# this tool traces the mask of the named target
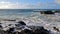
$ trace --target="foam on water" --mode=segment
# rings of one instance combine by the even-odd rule
[[[4,28],[4,30],[9,29],[4,27],[9,25],[7,24],[13,24],[12,27],[16,27],[15,26],[14,24],[18,24],[16,22],[20,21],[24,21],[28,26],[34,25],[35,26],[44,26],[44,28],[49,30],[53,32],[50,33],[55,34],[60,34],[60,33],[54,30],[53,29],[54,26],[60,29],[60,16],[58,14],[52,15],[41,15],[40,12],[31,12],[29,15],[29,12],[27,16],[27,14],[19,13],[16,15],[17,14],[10,15],[12,14],[8,15],[0,15],[0,23],[4,23],[2,25]],[[17,20],[12,22],[8,21],[3,21],[3,19],[15,19]],[[26,28],[27,28],[27,27],[26,26]]]

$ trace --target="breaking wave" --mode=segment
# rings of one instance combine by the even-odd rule
[[[31,14],[28,13],[29,15],[21,13],[17,13],[20,15],[13,14],[15,15],[7,15],[3,16],[5,15],[1,16],[0,17],[0,22],[4,24],[2,24],[3,27],[8,26],[8,24],[17,24],[15,23],[19,21],[23,21],[29,26],[43,26],[44,28],[49,30],[53,32],[52,33],[56,34],[60,34],[59,32],[57,32],[54,30],[53,29],[54,26],[58,28],[59,28],[60,31],[60,16],[58,14],[50,15],[46,15],[42,14],[41,16],[40,12],[31,12]],[[17,21],[12,21],[14,22],[10,21],[4,21],[4,19],[10,19],[15,20]],[[6,29],[7,28],[3,29],[6,30]],[[12,26],[15,27],[14,25]],[[27,15],[27,16],[26,17],[26,15]]]

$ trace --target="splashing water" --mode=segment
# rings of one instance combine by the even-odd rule
[[[8,11],[6,12],[0,12],[1,13],[0,16],[0,22],[5,24],[3,24],[4,27],[11,23],[14,24],[19,21],[23,21],[29,26],[33,25],[36,26],[44,26],[44,28],[45,28],[52,31],[52,34],[60,34],[59,32],[57,32],[54,30],[53,29],[54,26],[58,28],[59,28],[60,31],[60,18],[59,14],[49,15],[40,14],[40,12],[32,12],[34,11],[30,12],[31,11],[26,12],[22,12],[16,11],[18,12],[15,11],[11,12],[13,11],[9,12]],[[3,21],[3,19],[15,19],[17,20],[13,22],[7,21]],[[14,26],[14,25],[13,24],[13,26]]]

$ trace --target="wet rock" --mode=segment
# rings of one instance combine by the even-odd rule
[[[50,10],[46,10],[48,11],[40,11],[41,14],[54,14],[56,13]]]
[[[0,28],[2,28],[2,25],[0,25]]]
[[[14,26],[12,29],[11,27],[8,31],[7,29],[8,33],[8,34],[11,33],[15,33],[13,32],[14,30]]]
[[[21,21],[18,21],[20,22],[16,22],[22,25],[26,25],[25,22]]]
[[[59,31],[59,29],[55,27],[52,28],[56,31]]]
[[[46,28],[45,30],[44,27],[39,27],[38,25],[37,29],[34,25],[34,30],[32,27],[32,30],[26,29],[22,31],[21,30],[21,34],[49,34],[49,32]]]
[[[15,31],[15,29],[18,30],[17,29],[13,27],[8,29],[8,30],[3,32],[2,30],[2,33],[9,34],[49,34],[49,32],[46,28],[45,30],[43,26],[30,26],[28,27],[32,29],[31,30],[27,29],[23,29],[21,32],[17,31]],[[24,26],[24,25],[23,24],[23,26]],[[22,28],[22,27],[21,26],[21,28]],[[19,29],[20,31],[20,28]]]
[[[33,30],[39,29],[43,29],[43,26],[27,26],[27,27],[32,29]]]
[[[0,24],[2,24],[1,22]]]
[[[2,25],[0,25],[0,29],[3,29]]]
[[[24,30],[23,30],[19,33],[22,34],[34,34],[33,31],[26,29]]]
[[[34,33],[37,34],[49,34],[49,32],[46,28],[45,30],[44,27],[40,27],[40,28],[35,30]]]
[[[48,31],[44,29],[42,30],[36,29],[34,33],[37,34],[49,34],[49,31]]]
[[[9,26],[13,25],[11,24],[7,25]]]
[[[15,24],[15,26],[20,27],[22,25],[20,24]]]

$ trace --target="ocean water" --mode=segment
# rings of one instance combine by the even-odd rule
[[[57,27],[60,31],[60,14],[47,15],[42,14],[41,15],[39,11],[26,9],[19,9],[21,10],[17,9],[3,9],[5,10],[1,9],[0,10],[0,23],[4,23],[1,25],[4,27],[9,25],[7,24],[13,24],[13,25],[15,28],[14,24],[19,21],[23,21],[29,26],[42,26],[46,29],[50,30],[53,34],[60,34],[60,32],[55,31],[53,28],[53,27]],[[11,22],[13,21],[4,21],[4,19],[12,19],[10,20],[15,19],[16,21]],[[7,28],[4,28],[5,31]]]

